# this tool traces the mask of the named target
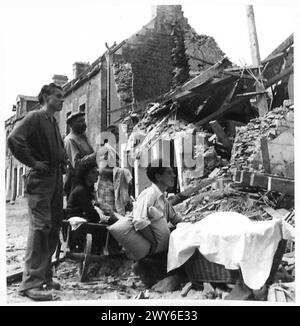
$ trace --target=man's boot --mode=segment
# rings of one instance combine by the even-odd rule
[[[25,296],[26,296],[35,301],[51,301],[54,299],[52,294],[42,288],[33,288],[23,291],[21,294]]]

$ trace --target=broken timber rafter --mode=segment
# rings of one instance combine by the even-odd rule
[[[263,165],[265,173],[270,174],[271,172],[270,161],[268,145],[267,138],[264,136],[262,136],[260,141]]]
[[[292,45],[294,44],[294,35],[292,34],[283,42],[274,50],[273,50],[271,54],[266,57],[263,61],[263,63],[264,63],[269,60],[276,55],[277,55],[282,52],[283,52],[287,49]]]
[[[226,135],[223,129],[219,123],[215,120],[209,122],[210,125],[220,141],[221,141],[225,148],[230,151],[232,147],[232,143],[231,142]]]
[[[256,92],[252,92],[237,94],[234,96],[239,97],[252,96],[260,94],[264,94],[268,92],[265,90],[266,91]]]
[[[214,119],[216,119],[221,116],[228,112],[236,106],[242,104],[242,103],[247,101],[251,96],[247,96],[235,100],[229,104],[221,107],[216,111],[206,117],[195,124],[198,127],[203,125],[209,122]]]
[[[292,64],[290,67],[284,70],[270,79],[265,83],[265,88],[269,88],[271,86],[275,84],[281,80],[285,77],[292,73],[293,73],[294,68]]]
[[[258,40],[257,35],[255,22],[253,6],[248,4],[246,7],[247,13],[249,33],[250,45],[253,65],[259,67],[261,63]],[[259,68],[257,75],[258,80],[256,83],[256,90],[259,94],[257,96],[257,103],[259,114],[260,116],[264,116],[268,111],[268,106],[267,99],[264,93],[264,85],[262,81],[262,74]]]

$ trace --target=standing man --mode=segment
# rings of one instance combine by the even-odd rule
[[[28,201],[29,221],[29,230],[22,284],[20,286],[20,293],[36,301],[48,301],[53,299],[50,289],[60,289],[60,284],[52,280],[52,272],[51,259],[57,246],[63,211],[63,184],[62,173],[66,159],[63,143],[54,114],[62,109],[63,103],[63,92],[61,87],[52,83],[43,86],[38,96],[39,101],[42,106],[40,110],[29,112],[14,129],[8,139],[8,145],[13,155],[22,163],[28,166],[30,170],[26,180],[26,192]]]
[[[77,169],[84,164],[96,163],[96,155],[93,149],[89,143],[85,133],[87,127],[85,121],[85,113],[81,112],[75,112],[68,117],[67,122],[71,129],[70,133],[65,137],[64,143],[65,149],[69,159],[69,165],[66,179],[64,187],[65,193],[68,199],[70,193],[74,187],[75,169]]]

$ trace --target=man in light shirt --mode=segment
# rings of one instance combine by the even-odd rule
[[[145,238],[152,244],[148,256],[134,265],[134,271],[140,275],[145,284],[153,283],[155,278],[157,279],[166,274],[167,260],[167,254],[170,234],[169,221],[174,225],[182,221],[181,216],[177,215],[173,208],[166,198],[166,193],[167,189],[173,187],[176,176],[172,168],[167,166],[167,163],[160,159],[152,162],[148,167],[146,172],[148,177],[153,184],[141,192],[137,199],[133,212],[133,223],[135,230],[139,232]],[[152,271],[151,265],[155,267],[157,275]]]

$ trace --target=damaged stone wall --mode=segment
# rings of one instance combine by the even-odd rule
[[[131,64],[133,75],[133,85],[134,97],[137,102],[156,97],[170,90],[173,71],[172,60],[170,55],[173,45],[171,36],[166,34],[160,33],[156,31],[149,30],[143,35],[141,34],[137,36],[137,42],[134,44],[128,44],[123,50],[123,54],[125,61]]]
[[[145,101],[153,101],[162,95],[174,89],[221,59],[224,55],[212,37],[204,35],[199,35],[192,29],[184,15],[180,5],[159,5],[154,19],[146,25],[139,31],[126,40],[124,44],[113,57],[114,78],[117,85],[117,89],[118,95],[121,101],[121,107],[132,104],[136,105],[137,111],[144,108]]]
[[[113,59],[113,63],[112,68],[116,87],[117,97],[118,95],[121,111],[121,118],[131,109],[134,99],[133,94],[133,75],[132,68],[131,64],[125,61],[123,57],[117,54],[114,54]]]
[[[214,64],[222,59],[225,55],[223,51],[219,48],[213,37],[208,36],[204,35],[199,35],[189,26],[185,32],[185,47],[186,49],[185,54],[187,58],[189,67],[189,74],[191,78],[198,74],[202,71],[207,69]]]
[[[233,146],[230,165],[232,169],[236,169],[248,171],[257,171],[266,173],[263,163],[261,151],[261,138],[265,136],[268,143],[268,149],[270,162],[271,174],[289,178],[294,178],[294,112],[293,105],[288,107],[282,106],[274,109],[263,117],[253,119],[245,126],[238,128]]]

